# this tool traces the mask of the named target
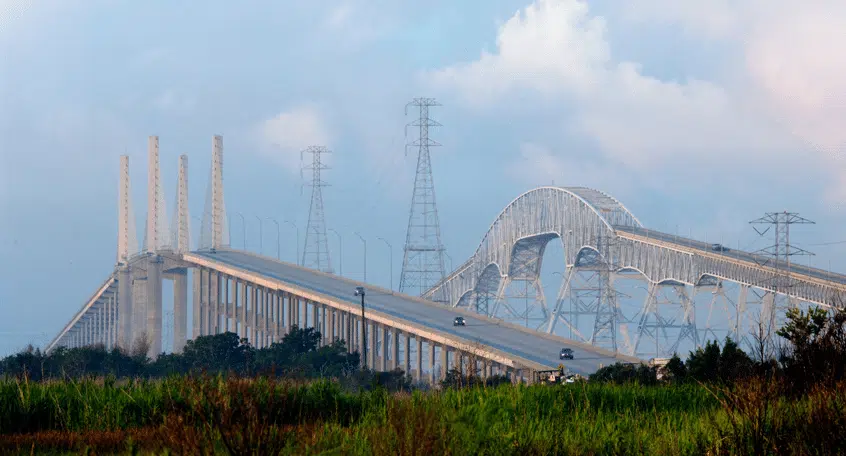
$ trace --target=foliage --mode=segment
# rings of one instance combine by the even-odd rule
[[[777,333],[789,341],[790,345],[780,359],[792,390],[796,392],[805,392],[822,383],[831,385],[846,379],[846,310],[836,308],[830,312],[820,308],[810,308],[807,313],[796,309],[788,309],[787,322]]]
[[[281,341],[265,348],[256,349],[232,332],[208,336],[202,336],[187,342],[182,354],[160,354],[155,361],[148,360],[144,354],[132,355],[118,349],[107,351],[102,345],[70,349],[61,346],[47,355],[31,347],[24,351],[0,360],[0,374],[35,381],[49,379],[112,376],[116,378],[140,377],[149,378],[160,378],[176,374],[227,373],[242,375],[252,375],[259,372],[282,376],[299,378],[336,377],[348,375],[359,367],[359,357],[357,353],[349,353],[343,340],[319,348],[320,334],[312,328],[293,328]]]

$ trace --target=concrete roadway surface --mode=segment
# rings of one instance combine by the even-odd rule
[[[713,243],[707,243],[669,234],[643,228],[639,228],[624,226],[614,226],[615,230],[621,231],[670,243],[680,246],[702,251],[706,251],[713,254],[746,261],[758,264],[766,264],[771,265],[772,258],[767,257],[737,250],[728,245],[724,245],[729,251],[716,251],[712,249]],[[802,265],[797,262],[790,265],[790,272],[793,273],[806,275],[814,278],[840,284],[846,284],[846,275],[831,272],[815,268],[810,268],[806,265]]]
[[[360,304],[360,298],[354,296],[354,288],[358,285],[364,286],[367,291],[365,302],[366,307],[420,326],[434,329],[463,338],[469,342],[477,342],[555,369],[561,363],[572,372],[585,376],[597,371],[600,365],[606,366],[619,361],[627,362],[632,358],[620,359],[596,353],[582,345],[570,343],[567,339],[556,337],[552,340],[500,324],[498,320],[480,316],[469,316],[465,313],[458,313],[447,307],[435,303],[429,304],[420,303],[400,294],[385,294],[369,290],[367,284],[322,275],[288,264],[235,251],[219,250],[215,253],[197,251],[192,253],[220,263],[288,283],[294,286],[314,291],[353,304]],[[574,360],[559,360],[559,353],[562,348],[571,348],[574,353]],[[466,326],[453,327],[454,318],[460,315],[465,317]]]

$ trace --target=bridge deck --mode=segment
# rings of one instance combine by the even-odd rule
[[[728,251],[716,251],[711,248],[713,244],[686,238],[643,228],[623,226],[614,226],[615,231],[627,233],[672,244],[687,250],[706,252],[712,255],[717,255],[732,259],[743,261],[759,265],[773,266],[773,259],[768,257],[734,249],[727,245]],[[828,282],[834,285],[846,286],[846,275],[831,272],[795,263],[791,263],[789,270],[792,275],[805,276],[822,281]]]
[[[469,343],[476,342],[552,368],[560,364],[559,353],[562,348],[568,347],[573,349],[576,359],[563,361],[565,366],[576,373],[587,374],[594,372],[602,365],[608,365],[620,361],[633,361],[630,357],[614,357],[600,353],[585,345],[576,343],[563,338],[540,334],[528,329],[518,328],[503,323],[502,321],[464,312],[401,294],[379,293],[371,290],[366,297],[366,307],[404,321],[465,339]],[[353,304],[360,303],[353,293],[355,286],[364,284],[340,277],[316,272],[293,265],[241,252],[219,250],[215,253],[192,252],[219,264],[246,271]],[[456,315],[465,315],[466,327],[453,327],[452,322]]]

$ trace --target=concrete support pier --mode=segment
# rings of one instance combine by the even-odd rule
[[[129,267],[124,265],[120,267],[118,274],[118,309],[117,314],[119,319],[117,335],[118,345],[125,350],[130,349],[132,340],[132,317],[133,313],[132,302],[132,278]]]
[[[158,255],[154,255],[149,258],[147,266],[147,322],[146,329],[149,346],[148,355],[151,359],[157,357],[162,351],[162,278],[163,260]]]
[[[188,311],[187,307],[188,297],[188,280],[187,269],[182,269],[174,273],[173,278],[173,291],[174,295],[173,304],[173,352],[178,354],[182,352],[186,343],[187,337],[187,315]]]

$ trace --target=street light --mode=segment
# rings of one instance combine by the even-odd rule
[[[271,221],[274,222],[277,228],[277,260],[281,260],[280,253],[280,242],[281,244],[280,237],[281,232],[280,229],[280,225],[278,221],[274,218],[270,217],[267,218]]]
[[[366,283],[367,282],[366,277],[366,253],[367,255],[366,248],[366,240],[357,232],[353,233],[355,234],[362,240],[364,247],[364,274],[363,272],[364,277],[363,281]]]
[[[293,222],[286,220],[283,222],[289,224],[295,228],[296,232],[296,255],[295,259],[297,265],[300,265],[299,254],[299,233],[298,226]]]
[[[392,247],[390,243],[383,238],[379,237],[378,239],[383,241],[389,248],[390,254],[390,284],[391,284],[390,288],[393,292],[393,272],[392,259],[393,261]]]
[[[367,370],[367,346],[366,331],[365,308],[365,289],[361,286],[357,286],[354,295],[361,297],[361,317],[362,325],[361,329],[362,341],[362,349],[363,353],[362,360],[364,370]]]
[[[342,264],[342,240],[341,236],[336,230],[329,228],[329,231],[331,231],[337,235],[339,242],[339,275],[343,277]]]
[[[242,222],[242,228],[243,244],[243,248],[246,252],[246,224],[245,219],[243,214],[239,212],[234,212],[241,218]],[[231,229],[230,231],[230,236],[231,234]]]
[[[453,262],[451,256],[444,250],[442,253],[446,256],[449,262],[449,271],[452,272],[453,270],[452,265],[453,267]]]
[[[260,233],[259,240],[259,255],[263,254],[263,238],[262,219],[257,215],[255,216],[259,223],[259,235]]]

